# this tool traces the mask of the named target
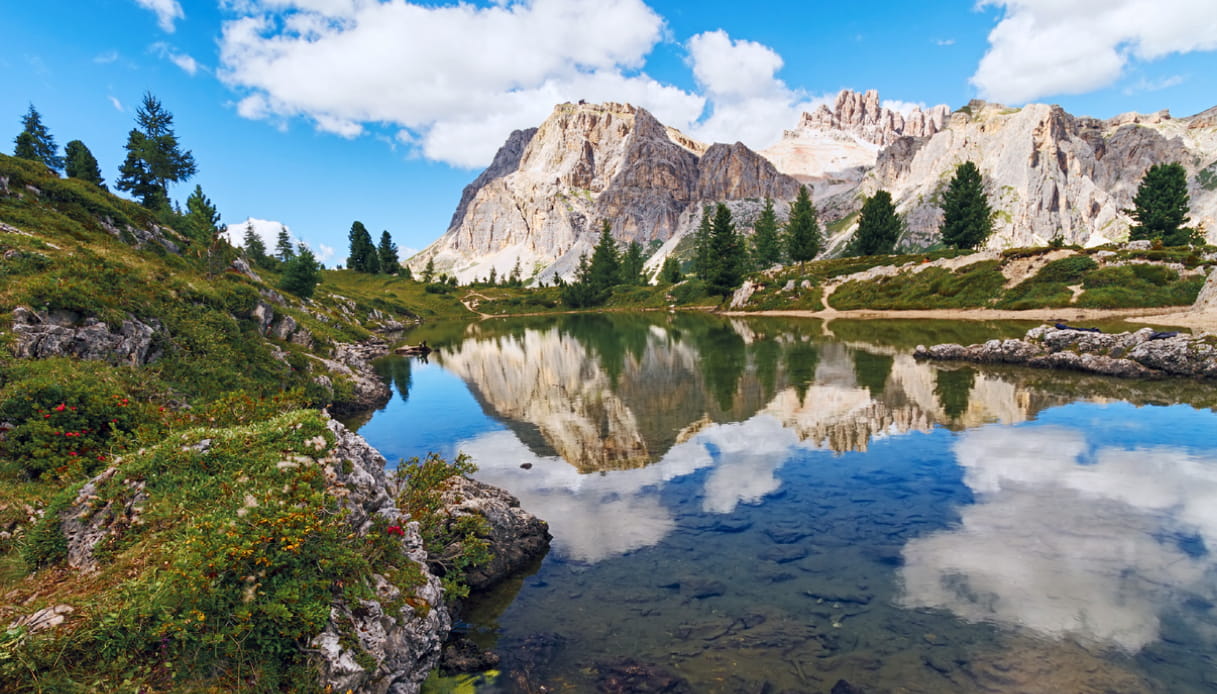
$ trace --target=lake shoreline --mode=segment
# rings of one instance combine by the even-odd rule
[[[1217,332],[1217,314],[1193,312],[1184,307],[1167,307],[1112,309],[1096,309],[1063,307],[1019,310],[987,309],[924,309],[890,310],[868,309],[846,310],[825,309],[817,311],[805,310],[725,311],[719,313],[726,316],[769,316],[825,319],[928,319],[976,321],[1021,320],[1040,322],[1069,322],[1103,320],[1123,320],[1155,325],[1182,327],[1205,332]]]

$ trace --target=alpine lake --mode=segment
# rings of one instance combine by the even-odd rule
[[[388,357],[378,365],[396,391],[390,403],[361,422],[360,431],[392,464],[431,452],[472,457],[478,479],[506,489],[551,526],[552,548],[533,570],[467,605],[457,629],[503,659],[491,672],[429,680],[428,692],[830,692],[843,679],[860,692],[1217,692],[1217,385],[1192,381],[1128,381],[1053,371],[917,362],[911,355],[915,345],[1022,336],[1030,323],[743,318],[684,313],[644,313],[525,318],[422,326],[407,336],[437,348],[429,359]]]

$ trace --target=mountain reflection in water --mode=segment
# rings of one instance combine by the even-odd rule
[[[828,691],[839,677],[872,691],[974,692],[1061,691],[1081,692],[1206,691],[1216,684],[1217,570],[1209,550],[1217,532],[1217,424],[1215,388],[1194,382],[1145,383],[1031,370],[920,363],[909,356],[915,343],[973,342],[1023,333],[1025,325],[924,322],[831,322],[653,314],[540,318],[427,328],[410,337],[439,347],[429,363],[381,364],[400,394],[362,432],[390,457],[463,451],[479,465],[478,478],[506,489],[551,526],[553,548],[536,575],[471,608],[474,635],[504,654],[504,671],[528,672],[529,684],[486,684],[483,691],[595,690],[595,672],[613,672],[622,657],[664,668],[697,691]],[[539,634],[558,634],[552,662],[517,661]]]

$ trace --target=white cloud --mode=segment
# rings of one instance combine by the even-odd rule
[[[324,263],[335,257],[336,249],[328,245],[319,242],[315,256],[318,261]]]
[[[1143,77],[1134,84],[1130,85],[1123,90],[1124,95],[1130,95],[1141,92],[1150,92],[1162,90],[1177,86],[1183,83],[1186,79],[1181,75],[1172,75],[1156,80],[1151,80]]]
[[[954,45],[957,41],[953,38],[949,38],[945,39],[938,39],[933,42],[939,46],[945,47]]]
[[[704,89],[713,109],[708,118],[689,127],[692,135],[707,141],[740,141],[754,148],[763,148],[773,143],[785,128],[792,127],[802,112],[811,110],[820,103],[827,102],[827,98],[811,100],[803,92],[790,89],[776,74],[783,64],[781,57],[769,47],[751,41],[731,39],[725,31],[717,30],[696,35],[688,41],[689,63],[697,83]]]
[[[185,17],[184,13],[178,0],[134,0],[138,5],[155,13],[160,27],[165,32],[171,33],[175,30],[174,21]]]
[[[927,106],[924,102],[912,102],[897,100],[885,100],[880,103],[883,108],[900,113],[905,116],[916,109],[926,110]]]
[[[93,62],[99,64],[108,64],[116,62],[119,57],[118,51],[111,49],[113,50],[106,51],[97,55],[93,58]]]
[[[158,42],[151,45],[150,48],[155,54],[172,62],[178,67],[193,77],[198,71],[200,66],[194,58],[187,54],[180,52],[173,47],[163,42]]]
[[[1004,8],[1004,16],[989,35],[990,47],[971,79],[983,98],[1015,104],[1053,95],[1083,93],[1110,85],[1119,79],[1130,60],[1151,61],[1173,53],[1217,50],[1217,4],[1209,0],[1081,0],[1065,3],[1054,0],[982,0],[979,7],[992,6]]]
[[[367,0],[246,0],[228,5],[240,14],[223,25],[220,75],[227,84],[244,92],[237,111],[247,118],[286,119],[306,116],[320,129],[348,137],[362,134],[367,124],[389,124],[408,130],[426,157],[470,167],[487,164],[510,130],[537,125],[558,102],[581,99],[630,101],[648,107],[664,122],[690,123],[700,115],[705,100],[636,73],[664,32],[664,20],[640,0],[531,0],[480,8],[470,4],[434,7],[402,2],[383,3]]]
[[[278,234],[281,228],[288,228],[289,236],[294,244],[298,239],[290,235],[290,228],[278,221],[259,219],[250,217],[241,222],[226,225],[222,234],[232,245],[242,247],[246,228],[251,224],[256,234],[261,238],[268,251],[273,253],[278,238]]]
[[[121,102],[118,98],[112,95],[108,95],[107,99],[108,98],[113,107],[117,110],[121,112],[125,112],[125,108]]]
[[[1020,427],[993,426],[969,431],[960,437],[954,451],[977,501],[961,508],[957,527],[916,538],[906,545],[901,575],[906,606],[945,608],[965,619],[1021,626],[1054,638],[1071,636],[1136,652],[1160,638],[1162,624],[1178,620],[1213,636],[1212,626],[1193,619],[1180,606],[1190,597],[1217,601],[1217,592],[1211,579],[1217,569],[1212,547],[1217,546],[1217,460],[1174,447],[1092,449],[1081,431],[1051,426]],[[1208,551],[1188,552],[1179,539],[1198,536]]]

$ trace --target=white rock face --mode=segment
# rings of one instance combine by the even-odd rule
[[[1132,219],[1126,214],[1145,171],[1153,164],[1180,162],[1188,172],[1192,222],[1211,230],[1217,217],[1217,189],[1217,181],[1209,178],[1217,172],[1217,128],[1212,117],[1199,116],[1175,120],[1164,112],[1149,115],[1125,114],[1107,121],[1073,116],[1056,106],[1033,104],[1017,109],[974,101],[967,110],[951,114],[947,126],[927,139],[899,138],[882,151],[874,168],[864,177],[858,188],[837,199],[842,212],[860,207],[860,197],[882,189],[890,191],[908,225],[903,244],[922,247],[936,241],[942,215],[938,201],[958,165],[970,159],[980,168],[996,218],[989,246],[997,248],[1044,244],[1058,236],[1068,242],[1091,246],[1126,239]],[[832,244],[842,244],[853,231],[847,228]]]
[[[799,184],[742,144],[707,146],[659,123],[649,112],[628,104],[560,104],[538,129],[514,132],[488,169],[466,188],[446,234],[407,263],[417,273],[432,259],[437,270],[455,274],[461,282],[486,277],[493,266],[499,276],[507,276],[518,262],[522,276],[547,280],[556,275],[570,276],[581,253],[592,250],[604,220],[611,222],[614,237],[623,242],[661,243],[696,226],[703,204],[722,201],[758,207],[765,196],[780,200],[792,200]]]
[[[882,107],[876,90],[861,93],[843,89],[837,96],[833,108],[823,105],[811,113],[803,113],[795,128],[785,131],[781,141],[761,152],[781,171],[808,183],[815,183],[818,196],[839,191],[843,185],[847,188],[861,180],[863,174],[874,166],[881,150],[902,136],[928,137],[943,129],[949,117],[949,108],[945,105],[938,105],[924,111],[916,107],[907,115]]]

